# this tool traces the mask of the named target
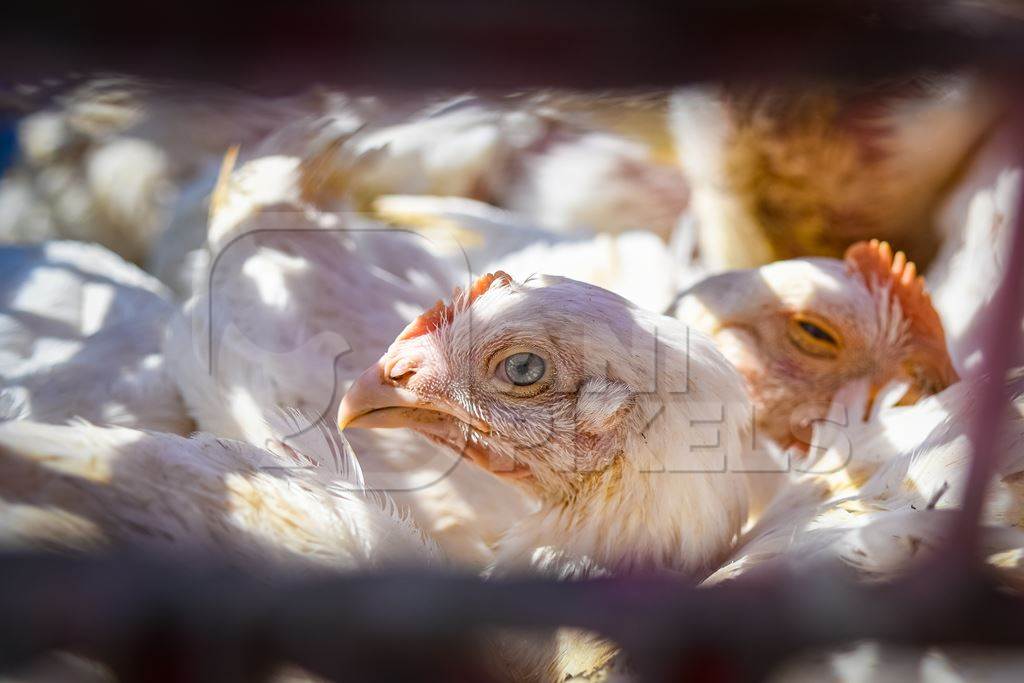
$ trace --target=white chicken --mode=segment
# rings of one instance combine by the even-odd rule
[[[499,544],[494,573],[539,569],[564,577],[583,577],[596,570],[623,572],[665,568],[700,576],[730,544],[746,514],[742,475],[726,466],[741,453],[750,415],[741,377],[706,337],[675,320],[646,311],[599,287],[553,276],[536,276],[519,284],[501,272],[480,277],[465,293],[458,289],[447,306],[440,302],[408,325],[382,357],[358,378],[341,403],[338,420],[340,428],[411,428],[488,470],[517,482],[541,498],[541,508],[512,527]],[[654,508],[660,510],[661,525],[651,523]]]
[[[316,568],[351,569],[401,565],[440,566],[444,561],[440,551],[400,514],[386,495],[365,492],[357,465],[340,437],[316,430],[288,442],[287,457],[247,444],[199,434],[191,438],[116,427],[102,428],[82,423],[62,427],[25,421],[0,422],[0,545],[84,551],[124,545],[170,556],[216,554],[248,572],[312,570]]]
[[[905,403],[940,391],[959,379],[947,350],[943,326],[914,264],[878,240],[851,245],[844,259],[808,258],[775,262],[755,269],[732,271],[709,277],[680,295],[674,315],[711,335],[729,359],[744,375],[757,411],[756,424],[760,432],[786,448],[796,443],[807,445],[813,421],[823,416],[838,389],[860,377],[869,380],[872,398],[893,380],[905,383]]]
[[[186,435],[193,426],[160,351],[167,322],[174,310],[167,291],[158,281],[100,246],[74,242],[50,242],[37,247],[0,247],[0,396],[6,396],[8,413],[42,422],[63,423],[76,416],[100,424],[149,429]]]
[[[678,167],[658,161],[650,146],[600,128],[579,102],[562,112],[560,97],[487,100],[466,95],[433,105],[397,125],[372,128],[358,134],[336,155],[358,171],[349,180],[352,201],[363,209],[375,198],[389,194],[444,195],[480,199],[523,215],[534,224],[556,232],[649,230],[667,240],[687,202],[687,188]]]
[[[870,420],[843,425],[840,414],[844,406],[857,405],[867,410],[868,394],[866,382],[857,382],[842,390],[833,418],[815,426],[813,459],[789,471],[789,481],[758,521],[744,533],[732,557],[704,582],[709,586],[747,574],[784,566],[830,572],[834,563],[853,569],[870,582],[891,579],[944,549],[967,479],[971,450],[967,435],[982,382],[969,378],[912,406],[875,405]],[[837,652],[817,653],[790,663],[771,678],[777,681],[899,681],[912,672],[926,680],[971,681],[1012,681],[1022,662],[1019,653],[950,646],[919,652],[873,643],[859,643]],[[1018,370],[1007,383],[1012,400],[998,443],[1000,461],[998,478],[991,483],[980,531],[980,550],[1009,586],[1024,586],[1024,531],[1020,528],[1024,499],[1024,383]]]
[[[852,404],[872,413],[870,420],[844,423],[838,411],[815,426],[813,454],[789,471],[789,481],[738,545],[734,557],[708,580],[714,582],[739,575],[762,563],[783,562],[794,564],[821,559],[837,559],[874,578],[889,578],[938,546],[951,527],[950,511],[960,506],[972,454],[967,432],[975,415],[976,393],[984,388],[979,380],[964,380],[912,406],[881,405],[869,410],[867,384],[862,381],[843,389],[836,410]],[[984,520],[983,544],[987,554],[1008,553],[993,560],[1024,579],[1024,532],[1019,528],[1024,510],[1024,379],[1019,372],[1008,382],[1012,400],[998,444],[999,475],[989,490]]]
[[[285,405],[313,415],[332,416],[347,384],[383,351],[405,324],[451,286],[451,274],[420,244],[423,239],[406,231],[390,231],[356,213],[320,212],[301,194],[309,169],[295,157],[269,156],[247,163],[227,182],[210,227],[209,248],[213,256],[205,285],[173,327],[164,352],[188,406],[200,429],[264,446],[270,438],[265,417]],[[491,559],[490,545],[510,522],[529,510],[529,500],[514,488],[463,465],[443,450],[405,433],[358,436],[352,440],[370,487],[391,491],[399,504],[457,560],[478,567]]]
[[[45,239],[68,238],[98,242],[130,260],[144,264],[150,257],[151,249],[166,228],[179,188],[216,166],[228,145],[256,142],[305,109],[315,111],[318,104],[314,96],[276,101],[209,89],[201,94],[190,88],[123,77],[92,78],[57,95],[42,108],[27,115],[18,122],[19,163],[0,180],[0,242],[37,242]]]
[[[356,381],[339,406],[339,428],[411,428],[484,469],[516,482],[541,500],[540,509],[516,522],[499,540],[491,577],[532,571],[563,579],[648,571],[676,571],[692,577],[702,577],[727,552],[746,516],[745,475],[734,466],[741,458],[750,413],[741,378],[707,338],[672,319],[643,311],[606,290],[563,278],[539,275],[519,284],[501,272],[480,277],[464,294],[458,289],[448,305],[436,305],[408,325],[383,356]],[[573,631],[556,637],[555,645],[528,639],[507,644],[506,665],[519,677],[555,680],[595,669],[612,657],[612,646],[587,634]]]

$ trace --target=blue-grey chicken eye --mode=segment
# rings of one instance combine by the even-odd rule
[[[518,386],[526,386],[534,384],[544,376],[545,370],[545,361],[537,355],[529,352],[513,354],[504,361],[505,374],[509,381]]]

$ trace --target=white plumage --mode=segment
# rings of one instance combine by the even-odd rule
[[[269,438],[264,417],[284,405],[332,420],[340,399],[351,380],[378,357],[407,322],[450,289],[452,277],[421,244],[423,239],[404,231],[391,231],[357,214],[320,212],[300,196],[304,169],[296,157],[271,156],[249,162],[232,177],[210,228],[211,271],[202,291],[187,304],[168,341],[166,355],[192,415],[203,430],[261,445]],[[456,558],[479,567],[490,560],[489,544],[530,506],[521,492],[463,465],[451,455],[410,434],[359,435],[352,439],[370,486],[392,491],[397,501]]]
[[[598,129],[592,122],[538,101],[494,100],[465,96],[441,102],[413,115],[413,120],[356,134],[339,155],[359,170],[351,185],[351,196],[359,206],[378,196],[393,194],[457,196],[482,200],[518,213],[537,225],[556,232],[649,230],[667,240],[687,202],[687,188],[676,166],[658,162],[650,146]]]
[[[690,262],[676,256],[660,237],[646,230],[632,230],[618,233],[600,232],[595,234],[581,227],[570,233],[549,231],[527,215],[497,208],[480,201],[458,197],[398,196],[379,197],[374,205],[376,215],[397,226],[422,232],[431,250],[447,260],[454,272],[486,272],[502,269],[522,280],[535,273],[558,275],[595,284],[614,292],[653,312],[664,310],[676,292],[692,280],[694,268]],[[682,240],[690,225],[684,222],[675,229],[674,239]]]
[[[562,579],[667,571],[693,578],[705,576],[729,550],[746,516],[747,494],[743,472],[738,468],[750,423],[750,408],[740,375],[707,337],[671,318],[642,310],[605,289],[559,277],[539,275],[520,283],[501,272],[482,276],[464,292],[457,290],[449,304],[432,307],[404,329],[384,355],[355,381],[339,407],[339,426],[346,429],[405,428],[419,432],[483,469],[513,481],[539,500],[539,508],[514,520],[498,542],[490,577],[534,573]],[[593,670],[608,660],[613,649],[605,642],[575,634],[553,643],[523,643],[504,653],[515,678],[557,679]],[[541,370],[519,381],[514,367],[528,355]]]
[[[823,422],[815,427],[813,457],[809,462],[794,453],[787,483],[740,542],[734,557],[709,580],[714,582],[733,577],[764,563],[784,562],[796,565],[810,561],[839,560],[874,578],[889,578],[937,548],[950,528],[951,516],[962,498],[971,456],[968,430],[975,415],[976,393],[983,388],[978,380],[965,380],[913,406],[878,405],[869,420],[840,428],[842,412],[864,410],[868,395],[865,386],[850,386],[836,402],[844,408],[834,414],[835,422]],[[988,495],[982,538],[986,555],[1007,554],[995,561],[1020,575],[1024,570],[1024,532],[1018,529],[1024,509],[1024,382],[1019,374],[1008,383],[1013,400],[998,444],[999,474]]]
[[[967,375],[977,374],[985,323],[1002,324],[987,315],[987,308],[1005,272],[1013,226],[1017,217],[1021,191],[1021,168],[1014,136],[1006,133],[993,137],[981,151],[961,182],[946,200],[938,217],[938,226],[946,237],[928,274],[935,305],[942,316],[948,333],[951,353],[959,368]],[[1024,365],[1024,329],[1017,327],[1018,343],[1014,345],[1016,352],[1010,361],[1015,365]]]
[[[49,423],[63,423],[76,416],[97,423],[185,434],[193,427],[160,351],[166,324],[174,310],[167,290],[155,279],[100,246],[74,242],[51,242],[35,247],[5,247],[0,250],[0,291],[4,292],[0,310],[0,395],[5,395],[14,414]]]
[[[718,99],[691,90],[675,98],[675,127],[684,171],[660,162],[654,150],[559,109],[558,99],[457,97],[409,106],[320,92],[280,103],[227,95],[209,107],[115,83],[83,92],[21,122],[22,162],[0,182],[0,236],[25,241],[69,235],[106,244],[158,274],[186,303],[179,307],[161,282],[95,244],[59,242],[0,250],[0,420],[0,541],[68,550],[127,543],[166,553],[222,551],[242,566],[369,568],[405,563],[469,566],[495,576],[535,570],[564,578],[655,568],[686,572],[716,583],[771,564],[840,561],[875,579],[891,577],[938,545],[963,491],[970,454],[968,441],[983,313],[1000,275],[1021,176],[998,136],[946,200],[937,221],[944,240],[929,276],[953,358],[967,379],[913,405],[893,405],[899,391],[875,391],[850,378],[888,379],[882,359],[903,367],[896,353],[851,364],[849,375],[812,363],[809,382],[856,417],[842,430],[827,422],[814,426],[810,456],[799,456],[771,503],[739,535],[747,503],[740,477],[669,471],[659,479],[643,469],[680,446],[715,441],[703,403],[728,403],[739,411],[723,418],[725,444],[738,453],[749,418],[737,374],[705,339],[656,314],[699,274],[730,264],[773,260],[782,243],[754,219],[745,189],[729,185],[757,164],[724,152],[743,148]],[[534,297],[539,307],[500,318],[499,294],[483,296],[482,323],[450,357],[458,370],[490,330],[519,333],[522,346],[558,338],[571,374],[598,362],[617,369],[574,403],[580,416],[605,425],[666,392],[660,383],[634,395],[621,387],[643,384],[646,352],[627,331],[654,328],[670,348],[669,384],[687,383],[685,397],[668,406],[669,425],[632,421],[614,468],[601,459],[595,477],[540,467],[525,492],[406,429],[348,431],[355,457],[333,429],[339,402],[364,369],[375,365],[407,325],[455,308],[430,309],[457,284],[473,292],[480,273],[500,268],[515,276],[510,296]],[[878,197],[867,216],[901,236],[939,203],[940,190],[997,108],[987,94],[962,108],[966,82],[884,112],[892,138],[888,157],[845,190],[841,173],[816,178],[809,159],[838,154],[838,170],[857,156],[850,149],[779,144],[763,154],[808,183],[814,208],[787,233],[797,245],[815,243],[821,206],[845,209],[880,179],[926,172]],[[845,290],[843,266],[821,260],[710,279],[690,293],[718,291],[740,308],[834,315],[847,343],[881,312]],[[1024,549],[1024,404],[1019,375],[1009,380],[1014,399],[1000,444],[1001,474],[990,490],[982,540],[991,562],[1019,580]],[[564,632],[553,650],[517,644],[516,672],[580,673],[611,656],[614,648],[584,634]],[[747,351],[762,360],[789,341],[762,333]],[[792,364],[776,363],[772,371],[798,396]],[[589,332],[579,348],[567,337],[576,315]],[[640,305],[635,309],[609,292],[540,275],[564,276],[603,287]],[[783,185],[755,172],[768,199]],[[525,399],[503,413],[472,412],[476,418],[515,415]],[[770,285],[799,284],[796,299]],[[928,148],[920,137],[939,134],[945,144]],[[833,274],[829,278],[800,276],[799,267]],[[709,320],[707,332],[719,337],[723,320]],[[607,457],[595,444],[580,457]],[[444,386],[465,389],[458,373]],[[475,406],[463,392],[461,410]]]
[[[444,562],[438,549],[401,515],[385,495],[363,492],[356,463],[346,463],[342,438],[313,432],[290,447],[288,458],[251,445],[200,434],[191,438],[122,428],[102,428],[83,423],[66,426],[44,425],[27,421],[10,421],[0,425],[0,544],[82,550],[113,546],[134,546],[170,556],[217,552],[247,571],[289,570],[322,568],[365,569],[398,564],[428,566]]]
[[[295,116],[297,111],[316,110],[316,103],[301,99],[277,101],[256,98],[237,93],[209,90],[202,95],[172,84],[147,83],[124,77],[90,79],[57,95],[40,111],[31,113],[18,123],[19,163],[0,180],[0,242],[30,242],[58,238],[96,241],[130,260],[143,264],[149,257],[153,245],[165,231],[180,187],[201,177],[204,167],[217,162],[225,149],[232,144],[254,143]]]

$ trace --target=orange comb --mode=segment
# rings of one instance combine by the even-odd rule
[[[438,300],[434,305],[416,318],[401,332],[396,341],[413,338],[431,332],[452,321],[455,315],[469,307],[480,295],[489,290],[493,283],[498,282],[499,286],[509,286],[513,280],[506,272],[498,270],[493,273],[488,273],[477,278],[466,293],[461,288],[456,287],[451,298],[451,302],[446,305],[442,300]]]
[[[869,289],[875,292],[877,288],[889,288],[893,297],[899,301],[904,316],[909,322],[914,334],[938,340],[945,346],[944,333],[941,321],[931,302],[923,276],[917,275],[916,265],[907,259],[902,251],[893,252],[891,246],[886,242],[874,239],[869,242],[858,242],[848,248],[845,254],[845,260],[851,271],[861,275]]]
[[[942,365],[948,365],[948,371],[955,377],[947,351],[943,326],[926,290],[924,277],[917,275],[916,265],[907,259],[904,253],[899,251],[894,254],[890,245],[886,242],[874,239],[869,242],[858,242],[848,248],[844,257],[850,271],[860,275],[869,289],[874,292],[888,287],[892,297],[899,301],[904,318],[908,321],[915,343],[931,349],[935,355],[941,356]]]

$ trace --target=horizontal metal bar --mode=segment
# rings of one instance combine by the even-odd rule
[[[626,578],[563,582],[538,579],[492,581],[420,571],[385,572],[368,575],[307,577],[263,576],[214,564],[213,558],[152,558],[125,554],[89,559],[30,554],[0,555],[0,670],[52,648],[73,649],[109,663],[129,681],[157,657],[173,657],[184,670],[181,680],[254,680],[283,660],[332,678],[389,680],[395,674],[428,678],[456,671],[464,677],[487,677],[480,637],[495,627],[548,628],[564,624],[597,630],[624,646],[635,669],[658,680],[712,649],[722,654],[741,678],[758,678],[789,657],[809,649],[819,650],[871,637],[907,646],[958,643],[1021,647],[1024,643],[1024,598],[1003,592],[984,570],[935,565],[888,585],[868,585],[833,566],[808,566],[799,573],[756,573],[718,586],[697,589],[666,578]]]

